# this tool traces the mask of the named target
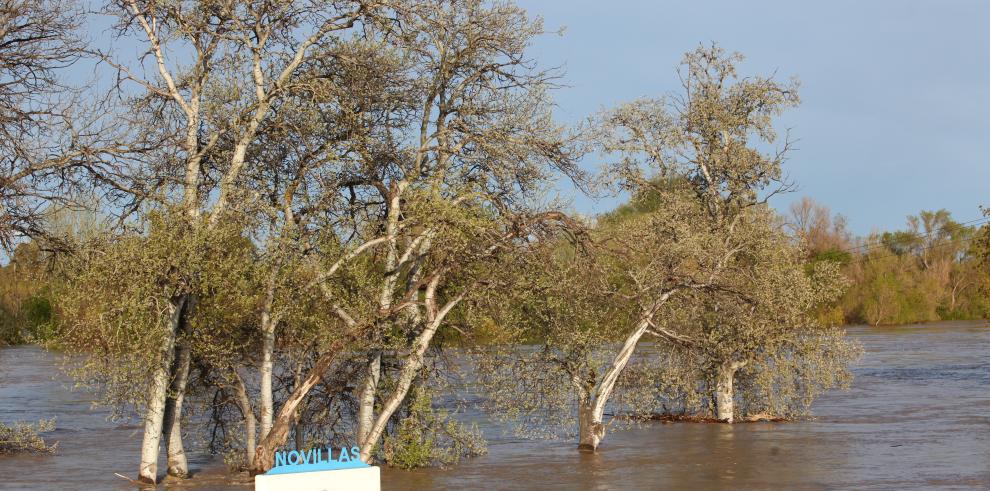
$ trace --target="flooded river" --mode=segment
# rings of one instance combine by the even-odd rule
[[[854,370],[856,377],[851,391],[829,393],[814,404],[815,419],[791,423],[701,424],[651,424],[639,429],[610,432],[598,454],[579,454],[569,442],[517,440],[489,427],[489,453],[448,470],[383,471],[384,490],[425,489],[886,489],[990,489],[990,325],[986,322],[946,322],[933,324],[885,328],[853,327],[849,332],[863,343],[867,353]],[[129,489],[133,486],[113,473],[134,476],[141,435],[139,427],[108,423],[106,410],[91,407],[89,394],[71,390],[71,383],[58,373],[58,357],[32,347],[0,349],[0,420],[6,422],[57,417],[57,430],[45,436],[59,442],[57,456],[0,456],[0,489]],[[190,464],[198,474],[176,489],[250,489],[250,482],[227,479],[218,459],[194,454]]]

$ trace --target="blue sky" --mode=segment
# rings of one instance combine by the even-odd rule
[[[573,123],[604,107],[642,96],[659,95],[679,88],[675,71],[682,54],[701,43],[717,42],[725,48],[747,55],[741,74],[765,74],[775,70],[782,79],[795,75],[802,83],[802,104],[780,120],[799,141],[785,169],[800,190],[775,201],[778,209],[807,194],[848,217],[855,234],[903,227],[906,215],[925,209],[947,208],[959,222],[981,217],[979,205],[990,204],[990,54],[990,1],[938,0],[834,0],[813,2],[700,0],[696,1],[598,0],[518,0],[531,14],[543,16],[547,31],[565,27],[564,36],[548,35],[538,39],[532,54],[545,65],[564,65],[568,87],[558,91],[559,118]],[[579,211],[589,213],[614,207],[614,200],[598,202],[577,195],[574,202]]]

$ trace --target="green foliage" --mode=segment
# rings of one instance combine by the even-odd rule
[[[981,265],[980,237],[976,228],[963,226],[952,220],[947,210],[923,211],[916,216],[908,217],[908,229],[899,231],[888,232],[865,239],[866,247],[842,268],[853,284],[839,305],[846,323],[887,324],[902,324],[946,320],[986,318],[988,310],[987,294],[990,277]]]
[[[53,334],[52,325],[55,320],[53,306],[50,299],[42,294],[37,294],[28,298],[22,306],[22,309],[29,332],[32,339],[43,341],[49,339]]]
[[[781,412],[849,379],[850,356],[826,356],[830,353],[856,352],[842,334],[816,338],[814,313],[834,302],[846,286],[838,266],[849,259],[837,250],[822,249],[817,260],[809,262],[793,237],[784,232],[780,218],[766,205],[765,196],[786,188],[781,165],[789,142],[778,152],[765,153],[761,150],[777,141],[773,120],[785,109],[798,103],[796,84],[782,84],[766,77],[738,77],[736,67],[742,56],[714,47],[703,46],[685,55],[682,72],[685,94],[636,101],[601,114],[596,142],[608,157],[607,175],[633,196],[630,202],[599,218],[580,245],[560,241],[533,245],[530,258],[514,268],[520,279],[503,281],[505,298],[495,323],[507,327],[506,346],[481,351],[480,380],[498,417],[513,420],[531,435],[565,418],[557,416],[573,406],[599,413],[606,403],[615,415],[642,416],[661,411],[706,411],[716,375],[723,366],[749,366],[752,373],[766,374],[748,390],[754,399],[783,401],[771,403]],[[536,342],[532,347],[507,346],[524,340]]]
[[[853,255],[849,251],[833,248],[816,253],[811,257],[811,263],[826,261],[840,264],[844,266],[849,264],[853,259]]]
[[[392,466],[403,469],[455,465],[462,457],[482,455],[486,452],[484,441],[476,427],[468,427],[452,418],[445,409],[434,408],[433,401],[434,393],[427,388],[417,387],[410,396],[406,413],[398,422],[393,432],[385,437],[382,449],[385,462]]]
[[[844,330],[838,328],[803,329],[778,349],[756,358],[737,374],[738,390],[741,402],[740,413],[747,415],[763,415],[773,418],[792,418],[807,415],[815,398],[829,389],[849,387],[853,377],[849,367],[860,358],[863,352],[862,347],[846,338]]]
[[[48,420],[41,420],[36,424],[17,423],[7,426],[0,422],[0,455],[19,453],[35,453],[52,454],[56,452],[57,442],[49,445],[39,433],[55,431],[55,419]]]
[[[50,329],[55,313],[52,306],[51,292],[48,285],[52,281],[48,265],[48,258],[37,243],[22,243],[15,251],[9,264],[0,268],[0,345],[9,344],[18,344],[35,341],[42,341],[51,336]]]
[[[75,254],[62,263],[60,272],[66,280],[56,288],[60,312],[52,346],[75,353],[88,355],[75,372],[80,381],[102,388],[108,403],[118,410],[130,405],[143,405],[150,373],[164,357],[161,347],[169,327],[169,303],[182,295],[195,295],[196,301],[185,337],[189,337],[198,356],[219,358],[218,352],[230,353],[242,339],[235,332],[242,325],[258,288],[244,288],[254,266],[252,245],[241,234],[242,223],[228,221],[215,228],[192,227],[181,213],[167,210],[149,213],[146,230],[115,235],[104,234],[77,245]],[[219,323],[225,329],[214,329]]]

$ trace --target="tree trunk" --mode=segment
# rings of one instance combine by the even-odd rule
[[[604,410],[621,373],[627,365],[632,356],[639,341],[646,332],[652,319],[653,312],[669,298],[670,292],[661,297],[654,308],[644,314],[637,324],[635,328],[626,338],[622,347],[613,359],[611,365],[602,378],[595,386],[593,390],[582,390],[579,399],[578,419],[579,425],[579,451],[589,451],[594,452],[603,439],[605,432],[603,421]]]
[[[166,439],[167,459],[167,475],[183,478],[188,477],[188,464],[182,441],[181,420],[183,400],[187,384],[191,358],[190,349],[180,344],[176,348],[176,358],[173,371],[174,374],[166,404],[163,425],[163,433]]]
[[[412,344],[413,350],[406,358],[405,363],[402,367],[395,387],[390,397],[384,403],[361,449],[360,457],[363,462],[370,463],[372,453],[385,428],[386,424],[404,400],[415,378],[419,375],[419,371],[423,367],[426,353],[439,326],[452,309],[464,298],[466,291],[447,302],[442,309],[437,310],[436,299],[436,292],[442,275],[437,274],[428,283],[424,299],[427,310],[427,324]]]
[[[262,359],[260,369],[260,385],[259,390],[260,408],[260,438],[264,439],[272,428],[274,411],[274,404],[272,386],[273,382],[274,350],[274,329],[271,329],[270,322],[267,315],[263,315],[262,320],[263,340],[262,351]]]
[[[578,410],[579,432],[579,441],[578,450],[585,452],[595,452],[604,437],[605,431],[605,427],[600,414],[596,414],[595,407],[590,398],[582,396],[579,401]]]
[[[272,428],[257,446],[250,470],[254,474],[264,473],[273,466],[275,453],[286,441],[298,407],[312,388],[316,386],[336,359],[343,347],[352,343],[364,333],[360,330],[355,330],[347,335],[337,339],[317,361],[303,382],[296,387],[282,406],[273,421]]]
[[[371,431],[374,420],[374,407],[376,396],[377,387],[380,379],[381,367],[381,351],[376,351],[371,357],[368,364],[368,370],[360,397],[358,415],[358,423],[357,440],[358,446],[362,447],[366,446],[366,441]]]
[[[256,422],[254,414],[249,410],[245,418],[245,464],[249,465],[254,461],[257,442],[256,439]]]
[[[734,391],[733,386],[735,373],[742,365],[736,362],[725,362],[717,368],[715,389],[713,394],[715,403],[716,415],[716,419],[721,422],[730,423],[734,423]]]
[[[149,398],[147,404],[138,478],[140,482],[154,484],[157,480],[157,466],[163,427],[165,409],[172,367],[175,355],[175,343],[176,335],[183,317],[188,296],[182,295],[172,302],[169,307],[169,325],[162,344],[162,359],[158,360],[152,376]]]
[[[360,456],[362,461],[370,463],[372,453],[385,428],[388,421],[403,402],[411,387],[413,381],[424,363],[425,352],[436,330],[436,324],[426,328],[417,340],[417,350],[410,354],[401,370],[397,384],[388,400],[384,403],[379,414],[365,436],[365,440],[360,447],[361,451]]]
[[[247,389],[241,378],[235,370],[233,374],[238,403],[245,420],[245,467],[250,466],[254,460],[256,443],[256,420],[247,391]]]
[[[261,327],[263,339],[262,350],[262,359],[260,369],[260,432],[260,436],[263,440],[271,429],[274,412],[274,403],[272,386],[273,381],[274,354],[276,321],[271,314],[274,303],[277,276],[273,272],[269,279],[261,316]]]
[[[305,448],[305,424],[301,420],[301,418],[297,418],[294,428],[294,437],[295,449],[302,452]]]
[[[305,447],[305,423],[303,419],[304,413],[306,410],[306,406],[304,406],[299,410],[297,410],[295,414],[294,424],[295,450],[302,451]],[[302,375],[302,364],[298,363],[295,370],[293,386],[300,386]]]
[[[437,309],[437,292],[443,273],[436,273],[427,284],[426,292],[423,298],[423,303],[426,307],[426,325],[421,332],[412,343],[412,352],[406,356],[405,363],[399,371],[399,377],[391,394],[384,403],[361,448],[361,460],[367,463],[371,463],[371,454],[381,437],[389,420],[405,399],[425,360],[427,350],[441,324],[453,308],[457,306],[464,298],[466,290],[450,300],[441,308]]]

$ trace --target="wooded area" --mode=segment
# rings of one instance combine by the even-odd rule
[[[782,215],[768,201],[792,188],[784,169],[792,141],[775,130],[780,113],[799,104],[797,83],[737,72],[744,57],[711,44],[687,52],[677,73],[682,89],[606,108],[577,126],[555,120],[553,91],[567,79],[528,54],[544,25],[512,3],[467,0],[116,0],[101,3],[117,45],[140,46],[139,56],[88,46],[80,30],[88,14],[67,0],[0,0],[0,235],[10,260],[0,271],[0,332],[5,343],[39,343],[86,359],[72,374],[124,417],[136,415],[144,426],[138,477],[155,483],[159,452],[167,453],[167,474],[186,477],[188,434],[207,435],[209,450],[226,456],[232,468],[264,473],[279,447],[356,442],[364,459],[402,467],[447,465],[485,450],[481,434],[459,422],[449,399],[466,385],[482,393],[487,410],[530,435],[578,435],[579,449],[595,451],[610,427],[660,415],[693,415],[723,422],[800,417],[823,390],[847,386],[860,348],[838,327],[848,323],[884,324],[986,317],[985,233],[978,226],[955,223],[946,211],[921,211],[904,229],[855,239],[827,208],[806,199]],[[628,196],[628,204],[596,216],[580,216],[562,204],[553,187],[562,181],[589,195]],[[111,89],[72,84],[66,71],[83,62],[115,77]]]

